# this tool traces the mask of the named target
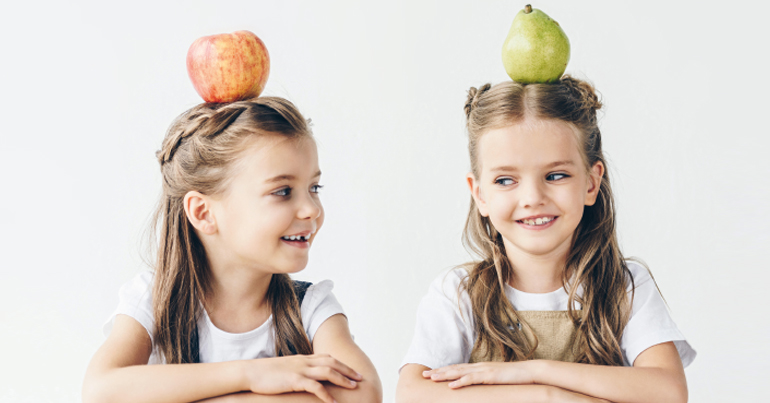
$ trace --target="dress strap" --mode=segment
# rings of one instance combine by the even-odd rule
[[[300,308],[303,300],[307,290],[312,284],[311,282],[300,281],[298,280],[293,280],[293,284],[294,292],[297,298]]]

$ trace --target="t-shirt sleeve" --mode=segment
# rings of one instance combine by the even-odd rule
[[[338,314],[345,314],[342,307],[332,292],[333,284],[332,280],[325,280],[315,284],[311,285],[306,292],[301,305],[301,312],[303,325],[310,341],[312,343],[315,334],[322,323],[332,316]]]
[[[456,269],[438,277],[430,286],[427,294],[421,301],[418,308],[415,329],[413,339],[409,349],[399,368],[407,364],[420,364],[433,369],[453,364],[466,363],[470,360],[470,354],[473,343],[473,335],[471,319],[470,303],[465,292],[460,297],[457,289],[465,275],[465,271],[461,269]],[[463,303],[458,303],[458,297]]]
[[[674,342],[684,366],[688,366],[694,359],[697,353],[689,344],[674,322],[655,282],[646,268],[636,263],[630,263],[629,267],[634,278],[635,289],[631,317],[623,333],[621,344],[628,365],[632,365],[637,357],[645,350],[655,345],[667,342]]]
[[[115,318],[118,314],[123,314],[131,317],[141,324],[147,331],[152,341],[154,341],[154,322],[152,310],[152,292],[151,287],[153,276],[153,272],[147,271],[139,274],[130,281],[122,286],[119,292],[119,302],[116,310],[112,313],[103,327],[104,336],[108,336],[113,326]]]

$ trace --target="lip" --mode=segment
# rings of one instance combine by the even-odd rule
[[[530,230],[543,230],[548,228],[554,224],[560,217],[552,215],[535,215],[537,216],[532,216],[519,219],[520,220],[515,220],[517,224],[523,228]],[[546,217],[553,217],[553,219],[546,224],[538,225],[530,225],[521,221],[526,220],[533,220],[539,218],[543,218]]]
[[[280,238],[279,239],[286,245],[300,249],[307,249],[310,247],[312,236],[316,231],[303,231],[301,232],[289,235],[285,235]],[[307,241],[289,240],[283,239],[283,237],[290,237],[292,236],[298,236],[307,237]]]

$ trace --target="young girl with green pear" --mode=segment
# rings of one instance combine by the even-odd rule
[[[643,265],[623,258],[617,239],[615,208],[596,115],[601,104],[591,84],[565,75],[552,83],[523,84],[512,81],[470,89],[465,106],[471,167],[467,180],[472,199],[464,233],[465,244],[480,258],[437,277],[419,306],[413,343],[402,363],[397,391],[397,403],[420,402],[687,402],[687,387],[683,367],[691,363],[696,354],[674,323],[650,273]]]

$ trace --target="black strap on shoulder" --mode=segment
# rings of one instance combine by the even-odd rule
[[[293,280],[293,284],[294,292],[297,298],[300,308],[307,290],[312,284],[311,282],[300,281],[298,280]]]

